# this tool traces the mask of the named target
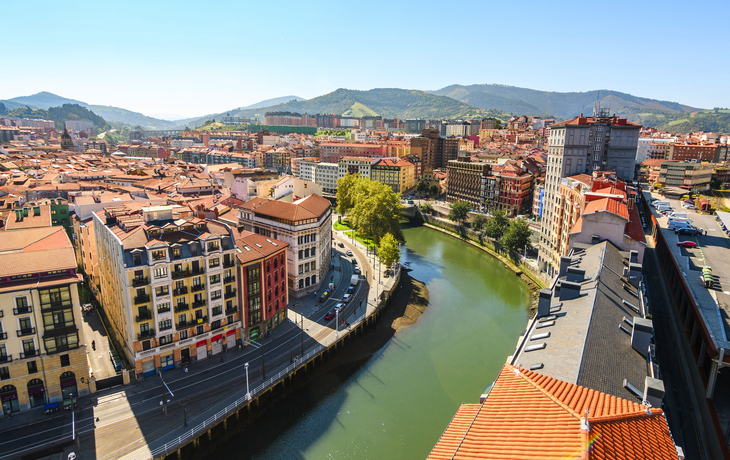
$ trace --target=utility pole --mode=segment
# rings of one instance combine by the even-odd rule
[[[263,338],[261,342],[262,348],[261,346],[262,352],[262,379],[265,380],[265,354],[264,343]]]
[[[164,380],[162,376],[161,371],[159,371],[160,373],[161,381],[161,385],[163,401],[163,405],[165,417],[168,415],[167,408],[166,399],[167,401],[164,384]]]
[[[300,315],[301,319],[301,351],[302,359],[304,356],[304,341],[303,343],[304,335],[304,331],[303,322],[304,318],[303,315]]]

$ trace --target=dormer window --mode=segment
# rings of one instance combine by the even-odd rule
[[[152,257],[154,261],[165,259],[166,257],[166,252],[163,248],[159,250],[153,250],[152,253]]]
[[[207,248],[208,252],[216,251],[219,250],[219,242],[217,241],[212,241],[207,243]]]
[[[142,264],[141,254],[139,253],[134,253],[133,256],[133,262],[135,266],[138,266]]]

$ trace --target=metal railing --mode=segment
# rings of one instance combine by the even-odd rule
[[[33,327],[29,328],[25,328],[17,330],[17,335],[18,337],[35,334],[35,328]]]
[[[149,284],[149,278],[147,277],[141,276],[143,277],[137,277],[133,278],[132,283],[133,286],[136,287],[144,285]]]
[[[139,322],[149,320],[152,318],[152,314],[151,310],[147,309],[148,310],[143,310],[139,311],[139,314],[135,316],[135,322]]]
[[[191,291],[194,292],[196,292],[201,291],[205,289],[205,285],[203,282],[202,284],[194,285],[191,287]]]
[[[14,314],[17,315],[21,314],[30,313],[32,312],[32,310],[30,306],[21,306],[13,309]]]
[[[179,312],[186,311],[190,309],[190,305],[187,303],[177,303],[179,304],[175,304],[174,308],[175,312]]]
[[[146,295],[138,296],[134,297],[134,304],[136,305],[144,303],[148,303],[150,300],[150,295],[144,294]]]
[[[185,285],[184,287],[180,288],[173,289],[173,296],[178,296],[183,295],[188,293],[188,289]]]

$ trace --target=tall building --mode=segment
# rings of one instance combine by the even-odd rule
[[[468,162],[453,160],[448,162],[447,193],[447,199],[450,201],[467,201],[471,203],[475,209],[481,210],[485,204],[487,199],[487,179],[490,169],[490,165],[486,163],[476,162]]]
[[[139,377],[153,376],[157,369],[168,370],[221,352],[224,343],[229,344],[240,336],[240,317],[237,300],[235,262],[237,253],[231,229],[223,223],[191,217],[192,212],[178,213],[178,206],[139,207],[131,202],[94,212],[94,228],[99,264],[101,301],[115,335]]]
[[[421,131],[421,136],[417,137],[411,139],[411,154],[416,155],[421,161],[421,173],[417,179],[431,180],[433,176],[433,171],[441,166],[441,159],[438,155],[438,142],[440,134],[438,129],[425,129]]]
[[[252,200],[240,206],[238,228],[289,244],[287,253],[288,273],[288,287],[293,297],[297,298],[314,291],[318,290],[331,265],[332,227],[331,220],[332,216],[331,203],[326,199],[314,193],[302,199],[291,203],[258,198]]]
[[[395,193],[400,193],[402,194],[410,192],[415,186],[415,166],[410,162],[400,159],[382,159],[372,166],[371,175],[372,180],[382,183],[391,187]]]
[[[612,171],[620,179],[629,181],[634,178],[635,164],[640,125],[615,116],[609,116],[608,110],[595,106],[593,117],[581,116],[552,125],[550,130],[545,187],[545,198],[539,247],[539,259],[542,269],[553,274],[555,270],[555,261],[550,256],[558,245],[556,228],[560,225],[559,209],[555,206],[562,178],[579,174],[590,174],[595,171]]]
[[[4,413],[22,410],[62,401],[70,397],[88,393],[88,381],[89,375],[83,331],[79,326],[82,322],[81,307],[77,286],[84,279],[76,273],[77,266],[73,247],[63,227],[45,227],[4,232],[0,240],[0,396]]]

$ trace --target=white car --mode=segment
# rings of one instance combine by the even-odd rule
[[[353,254],[351,250],[347,250],[346,253],[347,256],[353,256]]]
[[[696,206],[692,204],[686,203],[682,203],[682,207],[687,208],[685,209],[695,210],[696,208]]]
[[[352,296],[351,294],[346,294],[343,296],[343,300],[346,304],[347,303],[351,300]]]

